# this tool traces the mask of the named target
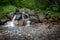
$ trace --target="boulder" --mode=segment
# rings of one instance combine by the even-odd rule
[[[38,13],[34,10],[31,11],[27,13],[30,15],[36,15]]]
[[[25,20],[19,20],[18,23],[21,27],[22,25],[23,27]]]
[[[8,14],[7,13],[6,17],[11,20],[12,20],[12,19],[14,16],[13,12],[12,12]]]
[[[13,14],[15,13],[10,13],[6,15],[7,18],[11,20],[13,19],[14,15],[16,15],[15,21],[16,20],[22,19],[21,18],[21,14],[19,13]]]
[[[6,40],[4,38],[0,38],[0,40]]]
[[[6,23],[6,22],[10,20],[7,19],[0,19],[0,25],[2,25]]]
[[[19,24],[17,19],[15,22],[14,20],[14,24],[17,25]]]
[[[39,13],[38,15],[40,22],[43,22],[44,18],[45,20],[45,15],[43,13]]]
[[[18,20],[22,19],[22,17],[20,13],[19,13],[17,14],[16,15],[16,20]]]
[[[54,21],[53,18],[49,18],[48,21],[53,22]]]
[[[30,16],[30,21],[38,23],[36,22],[39,22],[39,20],[37,16]]]

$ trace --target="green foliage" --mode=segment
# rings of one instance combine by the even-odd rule
[[[51,11],[47,10],[43,13],[45,13],[47,18],[49,18],[51,14]]]
[[[47,14],[47,17],[49,17],[51,14],[52,11],[55,13],[56,12],[58,13],[59,10],[60,10],[59,8],[60,8],[59,2],[60,0],[0,0],[0,18],[2,18],[8,12],[10,12],[10,11],[15,11],[15,9],[17,6],[18,8],[27,8],[27,9],[33,9],[40,12],[40,11],[43,11],[44,13]],[[12,7],[11,5],[13,5]],[[1,14],[4,14],[4,15]],[[2,15],[2,16],[1,15]]]
[[[7,5],[5,6],[0,6],[0,18],[3,18],[4,16],[5,15],[9,12],[15,12],[16,9],[17,8],[11,5]]]
[[[51,6],[53,11],[57,11],[58,10],[58,6],[57,5],[53,5]]]
[[[30,10],[31,9],[25,8],[21,8],[20,10],[29,12]]]
[[[11,5],[6,5],[8,6],[3,6],[3,11],[6,12],[15,12],[16,7]]]
[[[21,6],[22,8],[26,8],[25,7],[30,9],[34,8],[35,3],[34,0],[22,0],[21,3],[20,7]]]

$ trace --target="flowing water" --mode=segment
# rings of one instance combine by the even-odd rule
[[[10,28],[15,27],[14,23],[16,16],[15,14],[11,22],[8,22],[7,25],[4,26]]]
[[[23,21],[25,19],[24,16],[24,15],[28,16],[27,20],[26,21],[26,25],[24,26],[28,27],[32,26],[30,24],[31,21],[29,19],[29,15],[24,12],[22,12],[22,17]]]
[[[8,27],[9,29],[15,27],[14,20],[15,22],[16,16],[15,14],[13,18],[13,19],[4,26],[4,27]],[[22,20],[25,20],[24,15],[28,16],[27,20],[26,21],[26,25],[24,26],[29,27],[31,26],[30,23],[31,21],[29,19],[29,15],[24,12],[22,12]]]

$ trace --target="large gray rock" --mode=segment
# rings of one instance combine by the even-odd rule
[[[13,19],[14,15],[16,15],[15,21],[16,20],[21,19],[21,14],[19,12],[14,14],[12,11],[11,13],[7,14],[6,17],[11,20]]]
[[[39,22],[39,20],[37,16],[30,16],[30,21],[35,22]]]
[[[6,22],[10,20],[7,19],[0,19],[0,25],[2,25],[6,23]]]
[[[16,20],[18,20],[22,19],[22,17],[20,13],[19,13],[17,14],[16,15]]]

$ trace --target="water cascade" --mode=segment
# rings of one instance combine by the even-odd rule
[[[22,18],[24,21],[24,15],[28,16],[27,20],[26,21],[26,25],[24,26],[29,27],[32,25],[30,24],[31,22],[29,19],[29,15],[24,12],[22,12]]]
[[[11,22],[8,22],[6,26],[4,26],[10,28],[15,27],[14,23],[16,16],[15,14]]]

